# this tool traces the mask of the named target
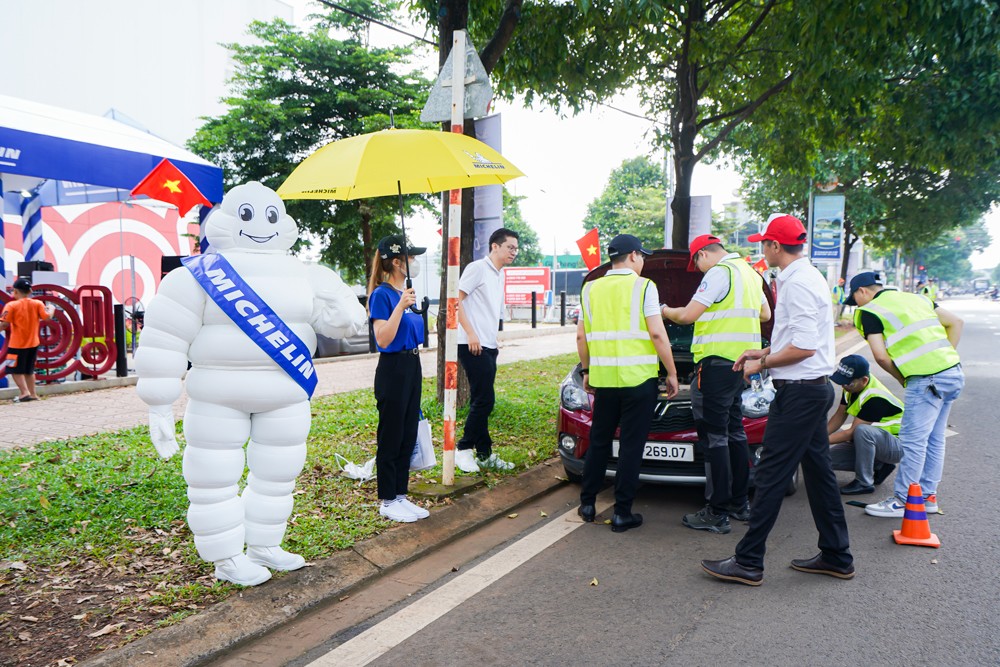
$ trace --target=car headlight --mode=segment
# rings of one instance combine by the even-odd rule
[[[589,397],[582,387],[577,384],[569,377],[562,385],[560,394],[562,406],[568,410],[573,410],[590,409]]]

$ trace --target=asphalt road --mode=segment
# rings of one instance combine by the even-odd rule
[[[957,298],[942,304],[967,320],[960,349],[968,385],[952,412],[945,477],[938,491],[942,515],[931,516],[931,527],[944,543],[941,549],[897,546],[890,537],[899,520],[867,517],[860,508],[846,507],[858,575],[850,582],[792,571],[787,562],[816,554],[816,537],[804,491],[787,498],[768,543],[764,585],[758,588],[722,583],[701,573],[699,560],[729,557],[744,531],[741,523],[727,536],[691,531],[680,524],[680,516],[703,505],[700,488],[643,486],[634,508],[645,516],[644,527],[614,535],[607,526],[580,524],[574,517],[576,487],[567,487],[526,507],[513,519],[501,519],[427,563],[411,564],[407,581],[435,580],[422,588],[340,601],[337,618],[371,618],[341,624],[316,618],[311,622],[331,630],[321,644],[284,639],[299,655],[274,664],[305,665],[566,665],[831,665],[994,665],[1000,663],[1000,503],[997,396],[1000,391],[1000,304]],[[857,499],[878,501],[891,492],[891,478],[874,493]],[[268,664],[241,658],[238,651],[229,664]],[[376,655],[369,664],[358,658],[358,648]],[[901,389],[880,372],[880,376],[900,396]],[[838,473],[845,484],[851,473]],[[456,572],[442,566],[454,561]]]

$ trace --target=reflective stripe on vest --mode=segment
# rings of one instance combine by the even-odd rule
[[[730,289],[722,301],[712,304],[695,322],[691,349],[695,363],[708,356],[716,356],[734,361],[747,349],[759,349],[761,345],[760,322],[760,297],[761,280],[757,273],[743,261],[724,259],[717,264],[729,270],[730,280]]]
[[[590,368],[589,383],[595,387],[633,387],[657,376],[659,367],[657,354],[650,338],[643,311],[643,301],[646,288],[650,281],[631,273],[606,276],[584,286],[582,296],[584,329],[590,356]]]
[[[867,401],[875,397],[881,397],[892,405],[899,408],[900,412],[894,415],[884,418],[878,422],[872,422],[872,426],[887,431],[893,435],[898,435],[900,428],[904,407],[901,401],[892,394],[874,375],[870,375],[868,384],[852,403],[850,393],[848,392],[848,401],[847,414],[857,417]]]
[[[932,302],[924,296],[899,292],[894,290],[885,290],[875,299],[855,311],[855,326],[864,334],[861,322],[861,312],[868,312],[879,318],[883,325],[887,353],[904,377],[919,375],[931,375],[956,365],[961,360],[947,337],[947,333],[934,311]]]

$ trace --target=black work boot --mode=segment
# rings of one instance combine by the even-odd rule
[[[738,521],[745,522],[749,521],[750,515],[750,505],[749,501],[745,501],[741,504],[731,503],[726,506],[726,511],[731,519]]]
[[[731,531],[731,527],[728,514],[724,512],[718,514],[712,509],[710,505],[706,505],[705,507],[695,513],[685,515],[682,521],[684,525],[690,528],[698,530],[704,530],[720,534],[727,534]]]

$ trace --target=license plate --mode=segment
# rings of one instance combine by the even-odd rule
[[[647,442],[644,447],[642,458],[646,460],[673,461],[690,462],[694,462],[694,448],[693,444],[673,443]],[[616,457],[619,455],[619,441],[614,440],[612,444],[612,455]]]

